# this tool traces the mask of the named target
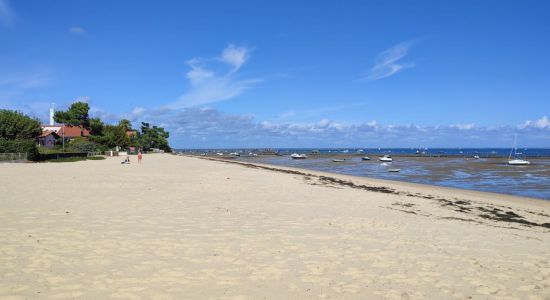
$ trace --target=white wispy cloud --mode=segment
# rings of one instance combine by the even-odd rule
[[[228,114],[213,108],[191,107],[180,109],[159,108],[151,109],[137,107],[131,113],[119,115],[136,123],[144,121],[162,125],[171,132],[171,143],[176,147],[208,147],[348,147],[352,146],[375,147],[510,147],[515,133],[519,134],[522,145],[537,146],[550,142],[550,122],[546,116],[534,121],[527,121],[519,125],[480,126],[470,123],[430,126],[411,124],[382,124],[374,120],[367,120],[363,122],[347,123],[326,119],[310,122],[272,121],[258,120],[252,115]]]
[[[169,108],[174,109],[208,104],[227,100],[235,97],[263,80],[256,78],[248,78],[242,79],[239,75],[239,71],[249,58],[249,50],[245,47],[240,47],[230,44],[224,49],[219,57],[207,59],[193,58],[186,62],[190,70],[186,73],[186,77],[189,81],[189,89],[174,102],[168,105]],[[218,62],[217,66],[214,62]]]
[[[87,33],[86,29],[82,28],[84,27],[74,26],[69,28],[69,33],[75,34],[82,35]]]
[[[462,130],[471,130],[475,128],[475,124],[471,123],[466,123],[468,124],[456,124],[450,125],[450,127],[455,128]]]
[[[382,79],[393,75],[405,69],[414,67],[414,63],[410,62],[401,62],[401,60],[407,56],[410,48],[412,44],[411,42],[404,42],[397,45],[378,54],[375,60],[375,64],[367,73],[362,79],[364,80],[371,81]]]
[[[0,0],[0,23],[4,25],[10,25],[14,22],[15,18],[15,15],[11,9],[8,0]]]
[[[224,62],[233,66],[235,71],[239,70],[242,65],[248,60],[249,56],[249,49],[245,47],[238,47],[232,44],[230,44],[222,51],[221,60]]]
[[[550,129],[550,121],[547,116],[544,116],[539,119],[534,121],[530,120],[529,120],[518,126],[519,129],[528,129],[532,128],[537,129]]]

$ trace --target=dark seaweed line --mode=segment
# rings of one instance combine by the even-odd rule
[[[317,178],[322,182],[328,184],[335,184],[368,191],[382,193],[400,195],[405,195],[411,197],[421,198],[438,201],[442,207],[452,206],[452,210],[466,214],[473,213],[470,200],[458,200],[454,201],[443,198],[439,198],[429,195],[423,195],[419,193],[413,194],[409,193],[405,194],[394,189],[386,187],[357,184],[351,181],[336,178],[322,175],[317,175],[300,171],[277,168],[265,166],[242,162],[232,161],[220,159],[200,157],[198,158],[214,161],[240,165],[250,168],[261,169],[277,172],[279,172],[307,177],[312,177]],[[477,211],[482,213],[475,215],[484,219],[500,222],[515,223],[530,227],[537,227],[550,228],[550,222],[544,223],[538,223],[530,221],[512,211],[504,212],[497,208],[488,209],[480,206],[481,207],[475,207]]]
[[[526,220],[524,216],[519,215],[511,210],[505,211],[496,207],[491,207],[489,208],[481,206],[472,206],[472,202],[465,200],[460,200],[452,201],[447,199],[441,198],[431,198],[439,202],[442,207],[451,206],[454,211],[467,214],[470,213],[476,213],[472,210],[477,210],[477,216],[481,218],[496,221],[521,224],[530,227],[539,227],[550,228],[550,223],[538,223]]]

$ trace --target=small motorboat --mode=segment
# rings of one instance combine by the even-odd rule
[[[230,153],[230,155],[238,157],[241,155],[237,152],[232,152],[234,153]]]
[[[364,161],[368,161],[372,159],[371,158],[367,156],[360,158]]]
[[[336,162],[344,162],[347,160],[345,159],[334,159],[331,161]]]
[[[393,160],[391,156],[389,155],[384,155],[383,157],[379,157],[379,161],[386,162],[392,162]]]
[[[395,168],[391,168],[393,169],[388,169],[388,172],[394,172],[392,173],[400,172],[401,169]]]
[[[306,159],[307,157],[307,155],[306,154],[302,154],[294,153],[289,156],[293,159]]]
[[[476,159],[480,159],[479,155],[474,155],[473,158]]]

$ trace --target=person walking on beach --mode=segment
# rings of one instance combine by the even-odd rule
[[[142,153],[140,149],[138,152],[138,163],[140,163],[141,165],[142,159]]]

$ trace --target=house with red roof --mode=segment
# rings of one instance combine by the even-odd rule
[[[52,148],[54,147],[56,142],[59,137],[55,132],[46,130],[48,131],[43,131],[41,135],[37,138],[39,146],[41,147]]]
[[[82,128],[78,126],[66,125],[41,125],[42,131],[44,132],[48,131],[56,133],[59,137],[63,137],[66,139],[70,139],[83,136],[84,137],[88,137],[90,134],[90,130],[86,128],[82,129]]]

